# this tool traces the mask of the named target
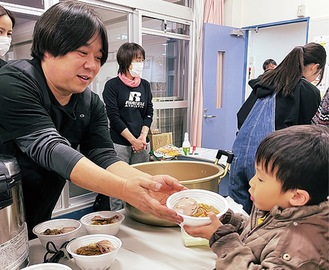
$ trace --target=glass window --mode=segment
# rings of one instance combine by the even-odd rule
[[[177,34],[189,36],[190,32],[190,26],[183,23],[170,21],[170,20],[163,19],[159,19],[146,16],[142,16],[142,22],[143,28],[154,29],[152,30],[160,31],[166,33],[175,33]]]
[[[121,12],[105,9],[97,10],[102,16],[104,22],[108,31],[107,31],[109,43],[109,49],[107,62],[102,66],[99,72],[90,86],[91,90],[98,94],[102,100],[102,94],[106,81],[112,78],[117,76],[118,66],[116,59],[116,54],[119,48],[123,43],[128,42],[128,16],[127,12]]]
[[[165,0],[163,1],[169,2],[180,5],[188,7],[192,7],[193,1],[194,0]]]
[[[179,22],[175,22],[164,19],[157,19],[146,16],[142,16],[142,45],[146,53],[146,59],[143,72],[143,78],[150,82],[153,97],[154,113],[153,122],[151,128],[160,130],[160,132],[173,132],[173,144],[177,146],[181,146],[184,132],[187,130],[187,111],[188,89],[190,42],[190,25]]]
[[[143,47],[146,52],[146,59],[144,65],[143,78],[150,81],[152,93],[154,98],[163,97],[176,97],[171,101],[178,100],[182,100],[187,99],[187,81],[188,59],[189,49],[188,47],[189,41],[144,34],[142,38]],[[161,99],[154,99],[155,103]],[[164,99],[162,100],[170,101],[170,99]]]

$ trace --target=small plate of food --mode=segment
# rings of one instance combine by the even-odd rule
[[[172,159],[179,155],[183,154],[183,152],[177,147],[171,144],[169,144],[159,148],[155,151],[154,152],[155,157],[162,159]]]

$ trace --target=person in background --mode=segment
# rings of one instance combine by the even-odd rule
[[[318,109],[316,112],[316,113],[312,119],[312,124],[318,124],[325,125],[329,127],[329,87],[328,87],[322,99]]]
[[[149,82],[141,78],[141,74],[143,69],[143,63],[145,59],[145,50],[138,44],[129,42],[122,44],[117,53],[117,61],[119,65],[118,76],[106,82],[103,93],[103,99],[106,105],[107,114],[110,124],[110,133],[114,144],[114,148],[121,159],[129,164],[135,164],[149,161],[149,143],[147,135],[153,119],[153,109],[151,88]],[[124,207],[122,201],[116,198],[109,198],[99,195],[96,199],[96,207],[97,203],[101,205],[106,205],[99,200],[109,200],[109,210],[118,210]]]
[[[276,131],[272,133],[262,141],[257,150],[255,163],[256,173],[249,183],[250,185],[249,192],[254,204],[252,212],[250,217],[234,214],[230,210],[219,221],[214,214],[210,214],[211,224],[205,226],[195,227],[184,226],[185,231],[191,236],[209,239],[210,247],[217,256],[216,270],[257,269],[322,270],[329,269],[328,245],[329,239],[329,203],[328,199],[329,181],[328,167],[329,161],[329,128],[319,125],[299,125]]]
[[[265,60],[262,66],[264,72],[257,77],[257,78],[249,80],[248,83],[248,85],[253,89],[257,82],[258,83],[264,74],[268,71],[275,69],[277,67],[277,63],[272,59],[269,59]]]
[[[248,98],[237,113],[238,127],[238,133],[233,145],[232,149],[234,156],[230,169],[228,188],[228,195],[238,203],[243,205],[244,210],[250,214],[252,203],[248,191],[249,186],[248,183],[255,173],[254,166],[254,161],[256,150],[262,139],[271,132],[294,125],[311,124],[311,120],[318,108],[321,99],[319,89],[311,83],[318,77],[320,83],[323,77],[326,60],[326,51],[322,45],[315,43],[309,43],[303,46],[299,46],[294,48],[275,69],[265,72],[252,86],[252,92]]]
[[[106,61],[108,54],[108,45],[107,30],[100,18],[88,5],[78,1],[65,1],[53,5],[37,21],[34,30],[31,52],[33,60],[20,60],[9,63],[0,69],[0,143],[11,145],[11,151],[2,154],[12,154],[17,160],[20,167],[29,238],[34,238],[32,230],[35,225],[51,218],[52,213],[67,179],[76,185],[89,190],[122,199],[140,210],[177,223],[182,222],[182,217],[165,206],[166,199],[173,193],[184,189],[178,180],[166,175],[151,176],[136,169],[119,159],[116,154],[110,135],[105,107],[98,95],[91,91],[88,87]]]
[[[0,57],[3,57],[8,51],[11,45],[13,29],[15,25],[15,18],[11,12],[2,6],[0,4]],[[6,64],[7,62],[0,58],[0,68]]]
[[[272,59],[269,59],[265,60],[262,66],[264,72],[265,72],[269,70],[275,69],[277,65],[276,61]]]

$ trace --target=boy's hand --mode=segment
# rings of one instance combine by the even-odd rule
[[[201,237],[209,240],[213,234],[219,227],[223,225],[216,216],[213,212],[208,213],[209,217],[210,217],[211,223],[207,225],[195,227],[193,226],[189,226],[185,225],[183,229],[187,232],[186,233],[194,237]]]

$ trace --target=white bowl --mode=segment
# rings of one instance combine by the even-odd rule
[[[42,245],[46,247],[48,241],[52,241],[58,250],[64,243],[73,239],[76,237],[78,232],[81,227],[81,223],[77,220],[71,219],[51,219],[53,220],[46,221],[37,225],[33,228],[33,232],[39,239]],[[65,227],[75,227],[76,229],[72,231],[66,233],[55,235],[44,235],[43,232],[47,229],[61,229]]]
[[[118,212],[112,211],[99,211],[97,212],[93,212],[86,215],[81,218],[80,221],[84,226],[89,234],[104,234],[115,235],[118,231],[121,224],[125,217],[124,215]],[[98,225],[94,225],[90,224],[92,223],[91,219],[97,215],[105,218],[109,218],[112,217],[116,215],[119,217],[119,221],[116,222],[111,224]]]
[[[200,203],[205,203],[214,207],[218,209],[219,213],[216,215],[218,218],[224,214],[228,209],[228,204],[226,199],[217,193],[211,191],[199,189],[188,189],[175,193],[168,197],[166,204],[168,208],[173,209],[176,204],[180,199],[184,197],[188,197],[193,199]],[[181,226],[185,225],[192,226],[200,226],[210,224],[211,222],[209,217],[194,217],[185,215],[177,213],[185,219],[180,225]]]
[[[72,256],[77,266],[83,270],[104,270],[109,268],[116,258],[118,252],[122,244],[121,240],[115,236],[106,234],[91,234],[93,235],[88,235],[76,238],[67,245],[66,249]],[[98,242],[103,240],[107,240],[111,242],[116,249],[106,254],[88,256],[84,255],[80,255],[76,254],[76,250],[81,247]]]
[[[40,264],[32,265],[22,269],[23,270],[71,270],[73,269],[65,265],[58,263],[42,263]]]

